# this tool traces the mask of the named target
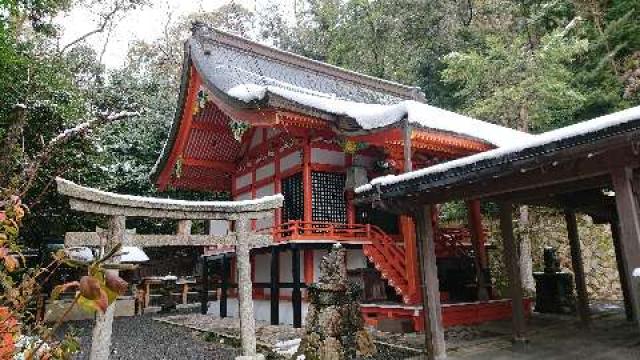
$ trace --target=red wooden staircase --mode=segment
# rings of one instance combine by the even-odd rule
[[[402,298],[405,304],[418,303],[420,296],[418,289],[412,289],[409,282],[405,252],[404,248],[398,245],[392,238],[379,228],[373,225],[367,225],[369,237],[371,244],[362,245],[365,256],[373,263],[375,267]]]
[[[364,253],[381,274],[402,298],[405,304],[414,304],[420,302],[419,283],[418,279],[418,286],[412,286],[408,274],[409,273],[404,246],[396,242],[388,235],[378,227],[373,225],[367,225],[369,239],[372,243],[363,246]],[[441,228],[436,232],[435,247],[436,257],[466,257],[470,256],[469,251],[471,245],[468,242],[470,238],[470,234],[468,230],[464,228]]]

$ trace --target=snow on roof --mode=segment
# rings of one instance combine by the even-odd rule
[[[355,193],[363,193],[371,190],[376,186],[386,186],[403,182],[422,177],[439,173],[443,173],[452,169],[470,165],[485,160],[496,159],[509,154],[519,152],[529,148],[540,146],[573,137],[591,133],[634,120],[640,120],[640,106],[636,106],[628,109],[558,129],[546,132],[535,136],[531,136],[530,140],[465,157],[399,175],[390,175],[379,177],[374,179],[368,184],[363,185],[355,189]]]
[[[392,103],[404,99],[410,99],[416,88],[354,72],[270,47],[206,26],[196,28],[188,42],[189,54],[201,75],[213,82],[218,89],[225,91],[236,85],[249,83],[264,84],[264,79],[277,79],[288,84],[309,90],[332,94],[344,99],[362,102],[383,103]]]
[[[149,257],[147,255],[141,248],[132,246],[123,246],[120,251],[119,261],[123,263],[140,263],[150,261]],[[90,247],[80,246],[65,248],[66,254],[73,260],[84,262],[90,262],[96,260]]]
[[[120,252],[123,255],[120,255],[120,262],[125,263],[137,263],[146,262],[150,261],[149,257],[142,249],[138,247],[128,246],[123,246]]]
[[[264,99],[269,99],[269,93],[299,104],[329,114],[348,117],[355,120],[363,130],[372,130],[387,127],[406,119],[415,126],[462,135],[485,141],[496,146],[506,146],[528,140],[532,135],[468,117],[415,101],[421,97],[419,89],[343,69],[266,46],[202,25],[196,29],[188,44],[189,56],[210,90],[218,90],[231,97],[251,105]]]
[[[311,93],[302,89],[284,88],[280,86],[248,84],[241,84],[235,86],[227,91],[228,95],[248,103],[262,100],[270,93],[277,95],[302,105],[336,115],[342,115],[355,119],[362,129],[369,130],[386,127],[407,119],[412,124],[418,127],[454,133],[480,139],[499,147],[512,145],[528,141],[534,137],[533,135],[468,117],[412,100],[404,100],[390,105],[363,103],[347,100],[339,99],[334,96],[317,92]]]

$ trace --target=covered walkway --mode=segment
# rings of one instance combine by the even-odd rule
[[[433,251],[432,206],[454,200],[472,200],[491,201],[498,204],[505,265],[509,280],[510,296],[515,304],[521,304],[523,296],[520,280],[520,272],[513,226],[514,205],[540,205],[564,209],[578,296],[577,308],[583,329],[590,327],[590,315],[576,221],[576,212],[590,214],[597,222],[611,222],[628,319],[638,319],[640,295],[633,287],[632,276],[633,270],[640,267],[640,209],[637,195],[640,190],[640,106],[589,121],[535,136],[533,140],[440,164],[405,174],[374,179],[370,184],[357,188],[359,202],[372,202],[386,209],[412,214],[417,224],[421,265],[425,287],[423,296],[428,313],[425,319],[427,343],[426,349],[430,359],[445,359],[447,355],[442,323],[437,274]],[[529,333],[522,305],[513,307],[512,341],[517,349],[532,354],[548,345]],[[555,350],[566,359],[566,349],[572,348],[569,339],[580,335],[568,327],[556,341],[568,343]],[[620,318],[620,326],[632,329]],[[548,358],[539,354],[535,358]]]

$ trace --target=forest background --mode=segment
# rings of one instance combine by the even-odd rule
[[[276,3],[252,11],[232,1],[214,11],[194,13],[166,25],[162,35],[153,41],[138,41],[130,47],[124,66],[108,69],[101,60],[104,53],[89,45],[92,36],[111,32],[123,14],[149,6],[147,0],[0,0],[0,143],[19,142],[19,151],[0,148],[0,190],[16,188],[13,182],[53,136],[93,114],[121,111],[141,112],[138,117],[108,125],[63,146],[38,173],[28,190],[20,196],[28,209],[20,235],[25,244],[36,247],[49,242],[59,242],[65,231],[93,229],[100,220],[76,215],[56,193],[51,179],[59,175],[82,184],[118,193],[203,199],[224,198],[229,195],[180,192],[157,193],[148,176],[164,144],[176,108],[184,40],[188,37],[192,21],[197,20],[279,48],[370,75],[421,87],[430,104],[524,131],[538,133],[640,104],[640,3],[636,0],[296,0],[293,12]],[[81,5],[93,10],[99,20],[96,29],[63,45],[61,29],[53,19]],[[520,208],[520,235],[538,260],[542,244],[550,243],[548,238],[538,239],[535,228],[551,229],[559,224],[552,212],[534,209],[533,215]],[[606,228],[595,227],[584,217],[580,226],[587,240],[596,239],[587,247],[613,256]],[[451,203],[441,211],[444,221],[464,220],[463,207]],[[164,232],[171,224],[146,222],[135,225],[142,231]],[[11,131],[19,121],[19,132]]]

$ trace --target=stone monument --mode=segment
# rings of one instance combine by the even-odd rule
[[[358,285],[347,280],[345,249],[340,244],[336,244],[327,256],[321,261],[319,282],[309,285],[308,290],[310,301],[306,317],[305,330],[299,351],[308,360],[333,360],[354,359],[358,357],[368,357],[375,353],[376,349],[371,336],[364,327],[364,320],[360,312],[359,298],[361,290]]]
[[[557,313],[566,314],[575,312],[574,280],[571,273],[561,271],[555,248],[544,247],[544,272],[534,272],[533,275],[536,281],[536,302],[535,311],[543,313]]]

